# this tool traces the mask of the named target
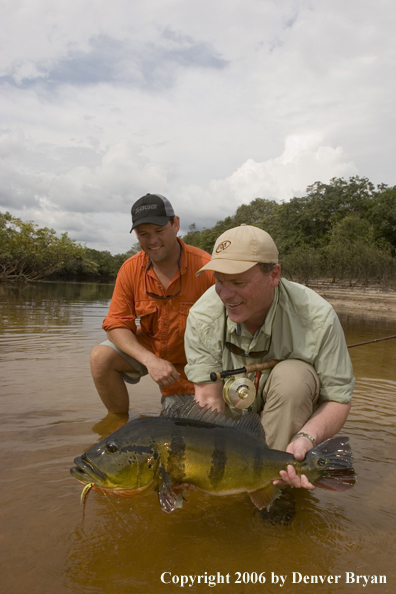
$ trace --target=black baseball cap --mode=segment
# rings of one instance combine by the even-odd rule
[[[148,193],[136,201],[131,208],[132,220],[132,227],[130,232],[139,225],[149,223],[164,226],[167,224],[171,217],[175,216],[173,208],[171,204],[167,198],[159,194],[152,194]]]

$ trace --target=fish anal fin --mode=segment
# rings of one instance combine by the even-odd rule
[[[281,492],[279,488],[271,483],[265,487],[249,493],[250,498],[256,507],[260,510],[266,507],[275,499],[280,496]]]
[[[176,509],[182,507],[183,503],[183,499],[182,495],[178,495],[173,492],[170,478],[168,474],[163,467],[159,467],[159,472],[160,478],[159,483],[157,489],[159,502],[162,510],[167,513],[170,513]]]

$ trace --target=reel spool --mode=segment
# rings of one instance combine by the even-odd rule
[[[223,394],[225,402],[234,408],[239,409],[245,409],[250,407],[255,399],[256,395],[256,389],[254,383],[249,378],[243,377],[235,378],[237,377],[231,377],[224,383]]]

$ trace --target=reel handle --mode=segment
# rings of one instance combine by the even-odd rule
[[[239,374],[244,373],[250,373],[267,369],[273,368],[276,364],[280,362],[279,360],[270,360],[264,362],[245,366],[239,369],[233,370],[225,370],[221,372],[211,372],[210,377],[211,382],[215,382],[230,376]]]

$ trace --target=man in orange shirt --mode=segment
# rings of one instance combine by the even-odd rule
[[[184,350],[184,335],[187,317],[190,308],[195,302],[214,282],[212,272],[195,277],[196,272],[211,260],[210,254],[187,244],[177,237],[181,221],[175,214],[171,204],[164,196],[157,194],[147,194],[132,205],[132,227],[143,250],[129,259],[120,268],[108,314],[102,326],[107,333],[108,340],[94,348],[91,354],[91,372],[99,395],[110,413],[123,414],[129,411],[129,397],[125,382],[137,383],[141,376],[148,374],[160,386],[163,403],[168,396],[195,394],[193,384],[188,381],[183,369],[187,362]],[[140,326],[135,325],[139,316]]]

